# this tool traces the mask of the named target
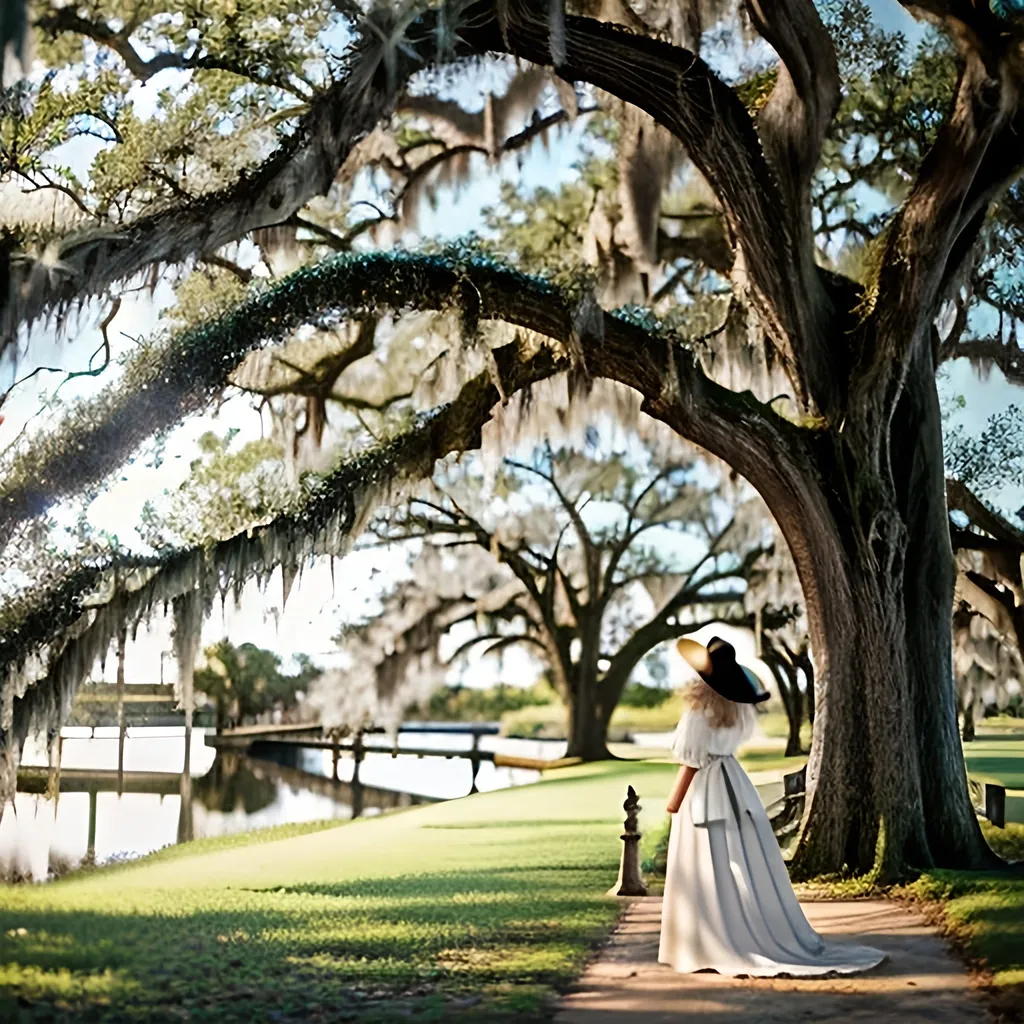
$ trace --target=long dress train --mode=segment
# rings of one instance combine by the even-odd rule
[[[886,955],[875,948],[825,940],[809,925],[792,888],[781,853],[756,789],[733,754],[752,734],[757,715],[750,705],[741,705],[741,720],[732,728],[715,729],[698,708],[685,713],[676,732],[673,750],[680,763],[699,769],[671,826],[658,960],[683,973],[711,969],[725,975],[775,976],[782,974],[802,976],[865,971],[879,964]]]

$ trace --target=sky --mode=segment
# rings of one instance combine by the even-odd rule
[[[237,642],[250,640],[277,651],[286,659],[297,653],[309,653],[326,666],[332,662],[333,638],[343,618],[352,618],[371,606],[383,583],[401,576],[404,557],[378,548],[352,553],[333,579],[328,564],[316,564],[296,583],[282,611],[280,578],[276,574],[263,595],[253,583],[245,590],[240,607],[214,611],[204,630],[204,645],[226,636]],[[140,459],[124,469],[88,510],[91,523],[130,543],[144,502],[165,489],[173,489],[187,476],[197,437],[207,431],[240,430],[236,444],[260,434],[262,424],[245,399],[227,402],[217,415],[195,416],[169,435],[164,462],[158,470]],[[516,176],[529,187],[555,187],[576,177],[574,168],[582,122],[560,134],[549,146],[534,145],[527,151],[520,166],[508,160],[496,170],[481,163],[470,184],[455,193],[446,194],[433,210],[425,203],[417,223],[421,237],[455,238],[480,227],[480,210],[498,199],[501,181]],[[96,324],[106,312],[100,304],[91,302],[74,323],[39,327],[31,335],[31,363],[22,363],[21,372],[37,364],[68,367],[81,366],[100,341]],[[954,364],[943,387],[967,397],[966,407],[957,413],[970,432],[979,432],[989,416],[1020,398],[996,370],[982,383],[966,364]],[[109,332],[117,355],[132,350],[136,339],[150,335],[157,325],[160,310],[172,301],[171,287],[165,280],[151,297],[146,291],[126,296]],[[174,670],[163,655],[170,650],[168,624],[155,620],[151,631],[142,631],[127,655],[129,680],[157,682],[162,665],[169,682]],[[14,391],[4,408],[7,419],[0,427],[0,447],[6,444],[36,412],[59,378],[58,374],[40,374]],[[869,0],[880,25],[905,32],[912,41],[923,31],[895,0]],[[182,73],[168,70],[134,91],[135,111],[141,117],[152,112],[159,89],[182,85]],[[58,158],[83,178],[101,142],[83,138],[64,148]],[[97,378],[79,378],[61,389],[64,402],[87,396],[116,378],[116,368]],[[502,671],[508,682],[532,683],[535,669],[530,659],[507,657]],[[480,665],[466,682],[492,682],[494,669]],[[465,104],[474,87],[467,85],[456,91]],[[33,420],[34,428],[45,428],[46,416]],[[0,386],[8,386],[3,377],[11,369],[0,367]],[[112,678],[113,667],[108,660],[105,675]]]

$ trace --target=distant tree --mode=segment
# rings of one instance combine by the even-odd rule
[[[1002,641],[1024,651],[1024,581],[1021,560],[1024,555],[1024,528],[1021,524],[1022,509],[1016,513],[1000,510],[1008,498],[1019,494],[1024,482],[1024,434],[1019,407],[1013,406],[990,417],[980,434],[972,437],[959,423],[951,422],[945,432],[946,491],[950,518],[950,532],[957,565],[956,593],[958,605],[955,611],[962,632],[966,621],[964,605],[985,618]],[[948,420],[963,401],[954,397],[944,410]]]
[[[1002,711],[1009,706],[1012,696],[1010,684],[1016,682],[1018,694],[1024,681],[1024,664],[1015,640],[1002,636],[989,620],[962,601],[954,613],[953,622],[954,649],[953,656],[959,706],[962,717],[962,738],[965,743],[975,740],[976,719],[983,717],[987,706]]]
[[[767,638],[761,654],[762,659],[772,671],[787,718],[788,730],[785,756],[795,756],[805,752],[801,738],[802,726],[806,720],[813,726],[814,714],[814,670],[806,635],[798,645],[792,646],[787,638],[777,635],[773,635]]]
[[[755,620],[744,608],[746,579],[774,539],[759,502],[732,508],[720,497],[715,478],[702,463],[642,464],[622,454],[603,455],[548,447],[537,448],[527,462],[506,459],[489,482],[479,466],[454,467],[424,496],[381,518],[374,530],[388,543],[417,541],[442,555],[441,570],[455,591],[441,606],[430,605],[431,627],[422,629],[419,648],[432,651],[446,633],[457,646],[448,663],[478,650],[491,655],[519,645],[539,656],[568,712],[569,756],[597,759],[607,757],[606,735],[610,717],[640,662],[659,644],[719,619],[750,626]],[[786,614],[773,608],[764,614],[781,622]],[[456,627],[468,634],[458,643]],[[402,643],[403,658],[413,645]],[[404,616],[410,602],[401,600]]]
[[[750,578],[746,604],[757,620],[756,637],[760,657],[772,672],[788,722],[786,757],[803,753],[801,734],[805,720],[813,725],[815,714],[814,671],[802,594],[794,563],[785,543],[780,539],[756,564]],[[785,606],[795,608],[799,612],[782,623],[765,627],[763,621],[764,609]]]
[[[307,658],[303,658],[297,674],[282,673],[280,655],[247,642],[236,647],[227,640],[222,640],[204,651],[205,665],[196,669],[193,685],[215,703],[218,731],[232,722],[238,723],[250,721],[276,708],[286,711],[295,708],[298,694],[306,690],[321,671]]]
[[[502,683],[486,688],[471,687],[458,683],[453,685],[443,685],[432,693],[426,703],[411,704],[407,711],[407,717],[420,718],[435,721],[498,721],[506,712],[549,703],[554,696],[554,691],[543,682],[530,687],[516,686]]]

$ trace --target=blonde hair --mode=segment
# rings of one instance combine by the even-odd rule
[[[722,696],[700,678],[683,688],[683,704],[690,709],[702,711],[710,726],[717,729],[734,727],[740,721],[741,709],[738,704]]]

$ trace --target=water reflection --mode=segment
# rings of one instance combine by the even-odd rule
[[[207,811],[228,814],[240,811],[248,815],[253,815],[271,805],[277,797],[278,784],[265,774],[255,772],[246,759],[230,752],[225,752],[217,756],[209,772],[192,781],[193,801],[201,804]]]
[[[0,816],[0,876],[41,880],[80,864],[133,858],[188,839],[226,835],[279,824],[356,817],[417,803],[466,795],[473,784],[470,763],[460,759],[422,758],[400,752],[403,746],[457,748],[469,737],[420,735],[400,738],[397,750],[369,747],[357,773],[351,757],[343,757],[335,769],[328,751],[295,748],[270,752],[275,761],[224,751],[217,754],[197,736],[191,746],[189,774],[181,771],[185,750],[182,728],[129,728],[124,747],[121,776],[118,772],[118,729],[65,729],[62,747],[59,798],[46,799],[49,778],[44,747],[27,744],[16,802]],[[475,784],[483,791],[534,781],[537,771],[497,767],[484,761]],[[524,756],[560,756],[558,745],[487,737],[484,746]]]
[[[344,819],[418,801],[417,797],[396,793],[353,794],[353,787],[304,772],[231,754],[218,756],[206,774],[197,778],[184,773],[124,772],[120,795],[116,770],[88,769],[62,769],[59,798],[46,799],[47,773],[45,767],[20,773],[17,799],[0,820],[0,876],[38,881],[80,865],[133,858],[167,846],[197,838],[231,834],[272,825],[326,819]]]

